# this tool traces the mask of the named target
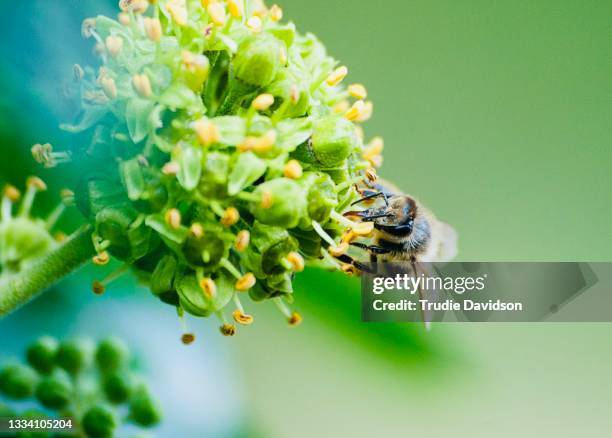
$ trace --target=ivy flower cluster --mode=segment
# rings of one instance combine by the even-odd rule
[[[95,343],[87,339],[70,340],[61,342],[50,336],[42,336],[26,349],[25,362],[15,361],[0,367],[0,417],[16,417],[31,419],[45,419],[70,418],[74,420],[70,433],[61,436],[84,436],[94,438],[113,437],[124,422],[143,428],[150,428],[161,422],[161,409],[158,402],[152,395],[146,383],[130,369],[128,348],[120,339],[110,338]],[[25,400],[36,403],[39,407],[19,410]],[[52,434],[41,431],[40,436],[52,436]]]
[[[282,23],[283,11],[278,5],[268,7],[260,0],[121,0],[117,20],[102,16],[84,20],[82,34],[93,40],[102,64],[97,68],[75,66],[75,90],[83,106],[78,118],[62,128],[76,134],[71,149],[57,152],[48,144],[33,147],[34,158],[48,167],[67,161],[76,164],[83,179],[75,190],[77,205],[94,226],[95,264],[105,265],[112,257],[125,263],[121,270],[93,284],[95,293],[103,293],[111,280],[129,266],[159,299],[197,317],[218,316],[223,335],[234,335],[237,324],[248,325],[254,321],[243,305],[245,295],[256,301],[272,300],[292,326],[300,323],[301,316],[290,309],[293,291],[292,278],[308,264],[318,263],[335,269],[352,270],[333,258],[346,251],[346,240],[371,234],[372,223],[355,223],[341,215],[358,195],[355,185],[375,180],[383,145],[379,137],[366,142],[360,124],[371,117],[373,108],[363,84],[345,84],[349,69],[338,64],[314,35],[298,33],[293,23]],[[188,332],[182,339],[188,344],[194,338]]]

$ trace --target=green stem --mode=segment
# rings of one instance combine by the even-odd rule
[[[91,229],[86,225],[73,234],[65,243],[33,265],[14,276],[0,281],[0,318],[15,310],[29,301],[38,294],[46,290],[58,281],[78,268],[93,256],[95,252],[91,237]]]

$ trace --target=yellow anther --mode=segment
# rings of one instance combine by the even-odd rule
[[[347,76],[348,72],[348,68],[345,66],[341,66],[336,69],[330,74],[326,80],[326,83],[331,86],[333,86],[337,85]]]
[[[188,345],[192,344],[195,340],[195,335],[191,333],[184,333],[181,337],[181,341],[184,345]]]
[[[99,79],[100,84],[104,93],[109,99],[113,99],[117,97],[117,87],[115,82],[113,78],[107,75],[105,75]]]
[[[252,316],[244,313],[239,310],[235,310],[232,314],[234,320],[238,323],[242,325],[250,325],[253,323],[254,319]]]
[[[279,57],[280,63],[284,66],[287,64],[288,60],[287,52],[284,46],[281,46],[279,50]]]
[[[238,280],[237,280],[235,284],[235,288],[239,291],[246,291],[250,289],[256,284],[256,280],[255,276],[251,273],[246,273]]]
[[[163,33],[161,23],[159,19],[155,18],[145,17],[143,21],[145,32],[149,39],[155,42],[159,42],[161,39]]]
[[[366,179],[370,182],[374,182],[377,181],[378,177],[378,176],[375,169],[373,168],[369,168],[365,170],[365,175]]]
[[[278,5],[274,4],[270,9],[269,11],[269,15],[271,20],[276,22],[281,20],[283,16],[283,12],[282,10]]]
[[[171,176],[175,176],[179,173],[180,169],[180,167],[178,163],[174,162],[167,162],[162,168],[162,172],[164,175]]]
[[[208,59],[203,55],[197,55],[187,50],[183,50],[182,55],[182,63],[186,70],[192,73],[206,74],[209,68]]]
[[[337,257],[343,255],[347,252],[349,248],[349,244],[346,242],[342,242],[338,245],[334,246],[329,246],[328,251],[332,256]]]
[[[269,191],[265,191],[262,193],[261,206],[264,210],[265,209],[271,208],[273,204],[273,196],[271,192]]]
[[[217,293],[217,288],[215,282],[210,278],[202,278],[204,279],[200,280],[199,285],[206,297],[210,298],[211,299],[215,297]]]
[[[302,176],[303,172],[302,166],[300,165],[299,161],[293,159],[288,161],[284,167],[283,173],[285,177],[293,179],[298,179]]]
[[[372,222],[360,222],[355,225],[352,229],[352,230],[356,235],[361,236],[365,236],[369,235],[373,232],[374,228],[374,223]]]
[[[360,84],[352,84],[348,86],[348,91],[351,96],[357,99],[365,99],[367,96],[367,91],[364,85]]]
[[[60,243],[64,242],[67,238],[67,235],[64,233],[60,231],[60,232],[55,233],[54,238],[56,241],[56,242]]]
[[[359,100],[355,102],[354,102],[352,106],[346,111],[345,115],[344,115],[347,120],[354,121],[358,120],[362,115],[364,113],[365,109],[366,106],[364,101],[363,100]]]
[[[170,227],[174,229],[178,229],[181,225],[181,214],[178,209],[174,208],[173,208],[169,210],[168,210],[165,215],[165,221]]]
[[[256,33],[257,33],[261,32],[263,28],[263,24],[261,18],[258,16],[252,16],[247,20],[246,25],[250,30]]]
[[[275,130],[268,130],[263,136],[259,137],[253,146],[253,151],[257,153],[264,153],[268,151],[273,147],[276,142],[277,136]]]
[[[359,115],[356,121],[359,122],[364,122],[368,120],[372,117],[373,113],[373,103],[370,101],[366,101],[363,110]]]
[[[244,14],[244,1],[242,0],[228,0],[228,8],[231,15],[235,18],[241,18]]]
[[[363,153],[363,157],[375,166],[378,158],[380,158],[382,152],[384,148],[384,140],[380,137],[374,137],[370,142],[368,146],[364,149]]]
[[[96,26],[96,22],[95,18],[87,18],[82,22],[81,31],[83,37],[85,38],[89,38],[92,36]]]
[[[35,176],[31,176],[27,178],[26,183],[27,187],[29,188],[31,187],[39,191],[45,191],[47,190],[47,186],[45,182],[41,179]]]
[[[253,149],[257,143],[258,139],[255,137],[247,136],[249,137],[245,137],[243,141],[238,145],[238,148],[240,152],[245,152],[253,150]]]
[[[96,255],[92,258],[92,262],[96,265],[101,266],[103,266],[109,263],[110,259],[109,253],[106,251],[102,251]]]
[[[297,312],[293,312],[291,316],[288,319],[288,324],[293,327],[297,326],[301,324],[303,319],[301,315]]]
[[[350,108],[350,104],[348,100],[343,99],[334,104],[333,108],[332,106],[333,111],[337,114],[342,114],[346,113],[349,109]]]
[[[201,239],[202,238],[204,234],[204,230],[203,226],[199,223],[193,223],[190,228],[190,231],[191,235],[197,239]]]
[[[228,207],[225,211],[221,219],[221,223],[226,227],[229,227],[237,223],[240,218],[240,215],[237,209],[233,207]]]
[[[290,92],[290,99],[292,104],[297,104],[299,100],[300,95],[300,91],[297,85],[293,84],[291,87]]]
[[[290,262],[293,267],[293,271],[296,272],[301,272],[304,270],[305,266],[305,262],[302,256],[297,252],[293,251],[288,254],[286,258]]]
[[[127,26],[130,24],[130,18],[129,14],[125,12],[122,12],[118,14],[118,20],[122,25]]]
[[[166,6],[167,11],[169,12],[174,22],[180,26],[185,26],[188,21],[188,15],[187,8],[185,0],[170,0]]]
[[[106,288],[104,284],[98,281],[94,281],[92,285],[92,290],[94,294],[98,295],[102,295],[106,290]]]
[[[254,7],[253,14],[258,17],[262,18],[266,16],[268,12],[268,9],[265,4],[263,0],[254,0]]]
[[[251,106],[255,109],[259,111],[264,111],[271,107],[274,103],[274,96],[268,93],[264,93],[257,96],[252,102]]]
[[[7,198],[12,202],[14,203],[18,202],[21,196],[20,192],[17,188],[12,185],[6,185],[4,188],[3,195]]]
[[[110,56],[114,58],[118,56],[121,51],[123,47],[123,40],[121,37],[110,35],[105,39],[106,47],[110,55]]]
[[[226,324],[228,323],[224,324],[220,327],[220,332],[225,336],[234,336],[236,332],[236,327],[232,324]]]
[[[220,138],[219,130],[215,124],[208,119],[204,118],[197,121],[193,124],[193,129],[194,129],[199,142],[201,144],[206,147],[219,142]]]
[[[219,3],[215,2],[209,4],[207,8],[208,13],[212,22],[217,26],[223,26],[227,23],[227,18],[224,4],[219,2]]]
[[[71,205],[73,204],[75,199],[75,195],[73,191],[68,189],[62,189],[60,192],[60,196],[62,200],[62,202],[66,205]]]
[[[132,78],[132,84],[137,93],[142,97],[150,97],[152,94],[152,88],[151,83],[149,77],[145,74],[135,74]]]
[[[234,247],[235,247],[237,251],[241,252],[245,250],[248,246],[250,242],[250,232],[247,230],[241,230],[237,235],[235,240]]]

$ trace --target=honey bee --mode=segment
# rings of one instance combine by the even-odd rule
[[[351,242],[351,245],[368,251],[371,263],[384,262],[409,263],[413,265],[420,263],[443,262],[452,260],[457,255],[457,234],[451,226],[437,219],[434,214],[413,197],[403,193],[389,183],[383,182],[379,184],[372,184],[372,189],[361,190],[362,198],[356,201],[351,205],[356,205],[376,199],[382,199],[383,203],[364,210],[347,212],[343,215],[350,217],[356,217],[365,222],[373,222],[374,228],[371,245],[359,242]]]

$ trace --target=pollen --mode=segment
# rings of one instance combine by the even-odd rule
[[[221,219],[221,223],[226,227],[230,227],[237,223],[240,218],[240,215],[237,209],[233,207],[228,207],[225,211]]]
[[[123,46],[123,39],[117,36],[109,35],[105,41],[107,50],[111,57],[116,58],[122,50]]]
[[[357,99],[365,99],[367,96],[367,91],[364,85],[360,84],[352,84],[348,86],[348,91],[351,96]]]
[[[246,291],[250,289],[256,284],[256,280],[255,276],[251,273],[247,273],[244,275],[236,282],[235,287],[238,291]]]
[[[274,4],[271,8],[270,7],[269,14],[271,20],[276,22],[281,20],[283,16],[283,12],[281,8],[278,5]]]
[[[234,336],[236,332],[236,327],[232,324],[226,324],[228,323],[224,324],[220,327],[220,332],[225,336]]]
[[[33,188],[36,190],[41,191],[45,191],[47,190],[47,186],[45,182],[43,180],[38,177],[34,176],[31,176],[27,178],[26,184],[28,188]]]
[[[223,26],[227,23],[227,18],[224,4],[215,2],[209,4],[207,8],[208,13],[212,22],[217,26]]]
[[[178,163],[174,162],[167,162],[162,168],[162,172],[164,175],[171,176],[175,176],[179,173],[180,169],[180,167]]]
[[[243,0],[228,0],[228,8],[231,15],[235,18],[240,18],[244,15],[244,11]]]
[[[135,74],[132,78],[132,84],[137,93],[142,97],[146,98],[152,96],[152,90],[151,83],[149,77],[145,74]]]
[[[294,159],[288,161],[284,168],[283,172],[285,177],[292,179],[299,179],[303,175],[303,171],[302,167],[298,161]]]
[[[195,340],[195,335],[192,333],[184,333],[181,337],[181,341],[184,345],[188,345],[192,344]]]
[[[294,311],[288,319],[288,324],[293,327],[297,326],[301,324],[303,319],[301,315],[297,312]]]
[[[102,295],[106,290],[106,289],[105,285],[98,281],[94,281],[92,285],[92,290],[94,294],[98,295]]]
[[[207,147],[211,145],[219,142],[220,138],[219,130],[215,124],[207,119],[204,118],[199,120],[194,123],[193,127],[196,133],[198,140],[202,145]]]
[[[193,223],[190,228],[190,231],[191,235],[197,239],[201,239],[204,235],[204,231],[203,226],[199,223]]]
[[[352,106],[347,110],[345,114],[345,118],[350,121],[355,121],[359,119],[365,111],[366,107],[364,100],[359,100],[354,102]]]
[[[4,189],[4,191],[3,195],[7,198],[12,202],[14,203],[18,202],[21,196],[20,192],[17,188],[12,185],[6,185]]]
[[[293,251],[288,254],[286,258],[291,263],[294,272],[301,272],[304,270],[305,266],[305,262],[302,256],[297,252]]]
[[[212,299],[216,296],[217,292],[217,288],[215,282],[210,278],[202,278],[204,279],[200,280],[199,285],[206,297],[210,299]]]
[[[374,228],[374,223],[372,222],[360,222],[355,225],[352,230],[356,235],[361,236],[367,236],[371,234],[373,232]]]
[[[117,87],[114,79],[106,75],[100,78],[100,84],[104,93],[109,99],[113,99],[117,97]]]
[[[254,319],[251,315],[246,314],[239,310],[235,310],[232,314],[234,321],[242,325],[250,325],[253,323]]]
[[[255,33],[257,33],[261,32],[263,28],[263,24],[261,18],[255,15],[249,18],[246,23],[247,28],[248,28]]]
[[[348,72],[348,68],[345,66],[341,66],[336,69],[327,77],[326,82],[329,86],[333,86],[337,85],[347,76]]]
[[[337,257],[343,255],[347,252],[349,248],[349,244],[346,242],[342,242],[338,245],[334,246],[329,246],[328,251],[332,256]]]
[[[155,42],[159,42],[161,39],[163,33],[161,23],[159,19],[155,18],[145,17],[143,21],[145,32],[149,39]]]
[[[186,26],[188,19],[188,15],[185,0],[170,0],[166,6],[167,11],[169,12],[174,22],[180,26]]]
[[[235,240],[234,247],[235,247],[237,251],[241,252],[245,250],[248,246],[250,242],[250,232],[247,230],[241,230],[237,235]]]
[[[269,191],[265,191],[262,193],[261,206],[264,209],[268,209],[272,207],[273,203],[273,196],[271,192]]]
[[[168,210],[165,215],[165,222],[173,229],[178,229],[181,225],[181,215],[178,209],[174,208]]]
[[[110,257],[107,251],[103,251],[93,257],[92,260],[93,263],[98,266],[103,266],[108,264],[110,260]]]
[[[251,105],[253,108],[259,111],[264,111],[268,109],[273,105],[275,100],[273,95],[268,93],[264,93],[257,96],[253,101]]]

